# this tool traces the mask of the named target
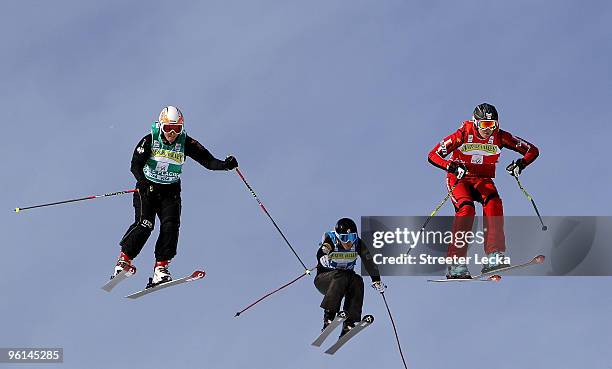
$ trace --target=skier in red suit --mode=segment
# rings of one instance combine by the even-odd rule
[[[494,260],[504,260],[505,240],[503,225],[503,205],[493,180],[496,168],[502,148],[507,148],[523,155],[523,157],[511,163],[506,169],[512,175],[518,177],[522,171],[538,157],[539,151],[534,145],[499,128],[498,111],[493,105],[482,103],[474,109],[472,120],[464,121],[456,132],[446,137],[429,152],[428,160],[433,165],[447,171],[447,189],[452,190],[451,197],[455,210],[455,219],[453,225],[453,232],[466,232],[472,229],[475,212],[475,200],[483,205],[484,225],[486,229],[484,251],[491,262],[483,265],[482,272],[490,272],[508,265]],[[463,264],[448,265],[447,278],[471,278],[467,265]],[[467,253],[467,247],[460,247],[451,242],[448,249],[448,256],[464,257]]]

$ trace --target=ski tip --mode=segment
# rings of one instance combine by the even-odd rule
[[[493,275],[488,278],[488,280],[489,280],[493,282],[498,282],[503,278],[499,275]]]
[[[535,257],[534,256],[533,262],[537,264],[542,264],[545,260],[545,256],[543,255],[539,255]]]
[[[190,277],[190,280],[200,279],[204,277],[207,274],[203,271],[198,270],[194,271]]]

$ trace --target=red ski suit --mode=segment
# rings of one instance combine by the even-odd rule
[[[431,164],[442,169],[447,170],[449,163],[453,161],[463,163],[467,168],[468,172],[458,183],[455,174],[447,173],[447,187],[449,191],[456,184],[451,194],[451,198],[455,209],[455,219],[453,225],[453,233],[471,231],[475,214],[474,200],[482,203],[484,220],[485,236],[484,253],[505,252],[505,239],[503,227],[503,204],[493,181],[495,174],[496,167],[502,148],[507,148],[523,155],[524,164],[529,165],[538,157],[539,151],[534,145],[499,128],[487,139],[481,138],[473,121],[469,120],[463,122],[458,130],[445,138],[430,151],[428,159]],[[451,243],[448,249],[448,256],[464,257],[467,253],[467,247],[458,247]],[[445,158],[450,154],[449,160]]]

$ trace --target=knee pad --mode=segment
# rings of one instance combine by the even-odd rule
[[[455,206],[456,214],[456,215],[463,216],[471,216],[475,215],[475,206],[473,202],[474,201],[464,201]]]
[[[503,204],[501,199],[497,193],[488,197],[483,204],[484,214],[490,216],[503,216]]]
[[[489,195],[485,198],[483,202],[483,206],[486,206],[490,200],[498,199],[501,203],[501,198],[500,198],[498,193],[496,192]]]

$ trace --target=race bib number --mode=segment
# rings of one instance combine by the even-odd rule
[[[330,259],[335,262],[349,262],[354,261],[357,257],[357,253],[355,252],[333,252],[329,254],[329,259]]]

